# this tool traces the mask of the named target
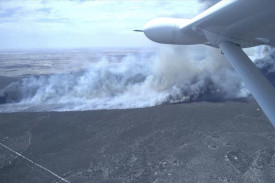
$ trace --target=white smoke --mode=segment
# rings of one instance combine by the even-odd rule
[[[112,58],[107,59],[103,57],[99,61],[92,64],[82,71],[63,74],[57,74],[47,75],[25,78],[21,81],[15,82],[6,87],[0,92],[0,96],[5,99],[5,104],[1,104],[0,111],[4,112],[11,111],[34,110],[40,111],[49,110],[81,110],[104,109],[113,109],[146,107],[168,103],[186,102],[203,100],[216,101],[225,100],[235,98],[246,97],[248,93],[235,72],[218,50],[204,46],[178,46],[174,47],[165,47],[159,50],[159,52],[148,57],[138,54],[132,54],[124,57],[114,62]]]

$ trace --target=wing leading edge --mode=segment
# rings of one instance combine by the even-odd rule
[[[195,17],[190,21],[192,21],[187,27],[183,26],[182,29],[191,29],[196,32],[201,33],[199,34],[206,37],[204,38],[212,44],[212,46],[219,47],[218,43],[226,39],[230,38],[230,41],[235,43],[239,45],[244,48],[249,47],[265,44],[275,46],[275,0],[223,0],[204,12],[199,15]],[[216,34],[214,36],[211,34]],[[211,38],[215,37],[215,39]]]

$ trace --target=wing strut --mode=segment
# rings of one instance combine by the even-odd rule
[[[262,73],[249,58],[244,52],[240,46],[227,42],[222,42],[218,44],[220,48],[224,53],[226,57],[231,63],[234,68],[238,73],[258,103],[275,128],[275,89]]]

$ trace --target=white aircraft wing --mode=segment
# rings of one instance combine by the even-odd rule
[[[204,32],[209,31],[209,32],[218,34],[221,36],[229,36],[237,42],[244,41],[238,44],[244,47],[249,47],[264,44],[275,45],[275,0],[224,0],[197,16],[192,19],[190,23],[186,28],[191,28],[194,30],[203,30]],[[216,43],[217,43],[221,40],[217,40]]]
[[[242,48],[251,47],[259,45],[275,45],[275,0],[223,0],[207,10],[190,20],[169,18],[160,18],[149,21],[144,27],[144,34],[151,40],[159,43],[170,44],[184,45],[203,44],[212,46],[221,49],[227,58],[238,73],[275,128],[275,89],[243,51]]]

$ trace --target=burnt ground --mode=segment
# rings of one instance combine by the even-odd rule
[[[62,182],[66,181],[78,183],[91,182],[138,182],[142,183],[153,182],[173,183],[182,182],[194,183],[203,182],[275,182],[275,132],[273,127],[253,100],[245,102],[226,102],[218,103],[202,102],[186,104],[166,105],[148,108],[123,110],[106,110],[75,112],[7,113],[0,114],[0,182],[7,183]],[[3,146],[7,147],[23,155],[27,160]]]

